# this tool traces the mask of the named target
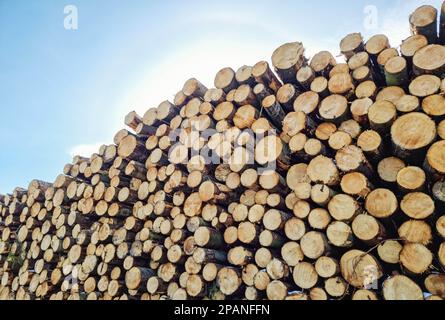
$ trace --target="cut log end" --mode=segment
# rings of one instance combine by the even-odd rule
[[[398,208],[398,201],[396,197],[393,192],[387,189],[376,189],[369,194],[366,199],[365,206],[366,210],[373,216],[377,218],[386,218],[391,216],[395,213]]]
[[[383,285],[383,296],[385,300],[397,300],[395,301],[407,300],[411,301],[416,300],[422,300],[424,299],[422,290],[416,283],[409,278],[403,275],[399,275],[391,278],[385,281]]]

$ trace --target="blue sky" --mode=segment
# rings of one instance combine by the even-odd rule
[[[338,43],[345,34],[360,31],[366,37],[383,32],[389,36],[394,47],[409,35],[408,14],[421,4],[440,6],[441,1],[396,0],[392,1],[376,0],[313,1],[284,0],[277,2],[258,0],[254,1],[232,0],[219,1],[197,0],[180,1],[104,0],[75,0],[67,1],[45,0],[0,0],[0,138],[0,193],[10,192],[15,186],[26,186],[33,177],[52,182],[74,153],[89,154],[105,143],[111,143],[114,133],[123,127],[123,117],[128,111],[136,110],[141,114],[165,99],[171,99],[189,77],[195,77],[211,88],[215,73],[223,67],[230,66],[235,69],[245,64],[252,65],[260,60],[269,59],[274,49],[284,42],[300,40],[305,44],[308,56],[327,49],[338,55]],[[64,29],[65,5],[75,5],[78,11],[78,30]],[[368,4],[378,8],[378,24],[371,30],[364,28],[365,8]]]

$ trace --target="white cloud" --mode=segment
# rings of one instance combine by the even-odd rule
[[[168,55],[164,59],[151,66],[144,75],[122,99],[116,103],[116,108],[119,114],[116,116],[122,118],[128,111],[136,110],[141,116],[150,108],[158,106],[159,103],[167,99],[173,101],[174,95],[181,90],[186,80],[192,77],[196,78],[209,88],[213,87],[214,78],[216,73],[223,67],[231,67],[235,70],[245,64],[252,65],[261,60],[268,59],[271,55],[271,48],[275,49],[273,45],[253,42],[243,43],[240,41],[234,40],[231,47],[224,43],[206,42],[196,43],[191,45],[183,51]],[[126,106],[123,111],[122,106]]]
[[[157,106],[161,102],[167,99],[172,101],[175,94],[180,90],[187,79],[195,77],[209,88],[213,87],[214,74],[222,68],[229,66],[235,70],[244,64],[252,65],[261,60],[270,61],[273,50],[285,42],[298,40],[303,42],[306,49],[306,55],[309,59],[316,53],[326,49],[335,55],[338,62],[344,61],[339,51],[339,43],[341,39],[334,36],[327,36],[317,37],[309,31],[302,32],[297,36],[287,28],[254,16],[263,14],[257,12],[248,14],[232,12],[229,16],[223,12],[213,12],[199,15],[192,18],[183,17],[183,22],[188,24],[212,21],[214,25],[223,25],[238,26],[244,33],[221,38],[204,36],[195,38],[189,42],[187,46],[164,56],[162,60],[156,62],[150,61],[148,66],[140,72],[140,77],[128,85],[128,89],[114,105],[116,123],[111,126],[116,129],[122,126],[122,120],[126,113],[135,109],[141,116],[149,109]],[[379,13],[379,28],[362,32],[366,39],[377,33],[383,33],[388,36],[393,47],[398,47],[410,34],[408,18],[415,8],[427,2],[420,0],[397,0],[387,7],[378,7]],[[431,5],[440,6],[440,0],[430,0]],[[264,35],[262,37],[254,36],[258,34]]]
[[[387,8],[378,8],[379,12],[379,26],[378,30],[371,30],[371,34],[381,33],[387,35],[392,46],[396,48],[400,46],[403,41],[411,35],[410,31],[409,18],[416,8],[426,4],[431,5],[439,9],[441,6],[442,0],[432,0],[428,1],[420,0],[398,0],[391,4],[391,6]]]
[[[211,11],[189,17],[185,16],[181,18],[184,25],[205,24],[211,22],[214,29],[219,31],[218,27],[231,26],[231,28],[244,31],[238,33],[219,34],[217,36],[205,34],[192,39],[183,47],[169,54],[165,54],[162,60],[155,62],[149,60],[149,66],[142,70],[140,78],[128,85],[129,89],[114,105],[116,112],[115,118],[120,120],[113,127],[120,126],[126,113],[134,110],[142,116],[148,109],[155,107],[161,102],[167,99],[172,101],[176,93],[181,90],[186,80],[192,77],[196,78],[209,88],[214,87],[214,76],[222,67],[230,67],[236,70],[243,65],[254,65],[257,61],[265,60],[270,62],[273,51],[281,44],[292,41],[302,41],[306,49],[306,56],[310,57],[322,50],[330,50],[337,53],[338,48],[333,47],[331,43],[322,44],[314,45],[318,41],[311,41],[308,33],[307,38],[297,37],[290,28],[286,28],[262,18],[269,13],[259,12],[230,11],[230,15],[223,12]]]
[[[72,157],[77,156],[89,157],[93,154],[98,152],[100,148],[103,144],[102,143],[99,143],[95,144],[86,144],[78,145],[73,147],[68,150],[68,154]]]
[[[230,67],[236,70],[243,65],[253,65],[257,62],[263,60],[270,61],[273,52],[277,47],[285,42],[274,39],[270,42],[240,41],[234,39],[230,46],[223,42],[198,42],[181,51],[165,57],[163,61],[159,61],[146,72],[116,104],[117,113],[116,118],[121,119],[129,112],[134,110],[142,116],[149,108],[157,107],[159,103],[167,99],[173,101],[174,95],[181,90],[186,80],[192,77],[196,78],[209,88],[214,88],[214,76],[222,67]],[[307,58],[322,50],[329,50],[335,54],[339,51],[328,44],[324,47],[311,45],[310,41],[304,42]],[[295,41],[289,37],[288,41]]]

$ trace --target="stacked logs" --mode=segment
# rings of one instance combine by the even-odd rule
[[[386,35],[376,35],[365,42],[359,32],[346,36],[339,45],[347,63],[338,63],[331,53],[324,51],[307,60],[302,43],[288,43],[275,50],[272,60],[277,76],[266,61],[237,69],[224,68],[215,76],[215,88],[208,89],[194,78],[187,81],[172,102],[166,101],[141,116],[132,111],[124,120],[129,129],[116,133],[113,145],[105,145],[90,158],[76,157],[52,183],[33,180],[27,190],[16,188],[13,193],[0,197],[0,299],[66,299],[70,300],[169,299],[325,300],[330,299],[445,299],[445,56],[445,4],[440,15],[440,31],[437,35],[438,11],[429,5],[419,8],[410,17],[412,36],[405,40],[399,50],[391,46]]]

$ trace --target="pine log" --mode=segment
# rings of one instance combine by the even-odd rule
[[[427,38],[429,43],[432,44],[437,42],[437,24],[438,12],[434,7],[425,5],[418,8],[410,15],[410,20],[411,31],[413,35],[423,35]]]
[[[401,275],[397,275],[385,281],[383,285],[383,296],[385,300],[411,300],[409,301],[418,300],[422,300],[424,299],[422,290],[416,283],[409,278],[405,276]]]
[[[304,49],[302,43],[296,42],[294,43],[288,43],[276,49],[272,56],[273,65],[276,71],[284,83],[296,83],[296,74],[299,69],[307,63],[304,56]]]

